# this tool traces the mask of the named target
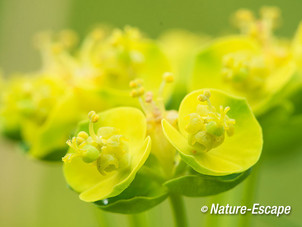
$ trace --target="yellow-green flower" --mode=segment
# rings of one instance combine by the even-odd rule
[[[146,138],[146,120],[142,112],[137,109],[129,107],[121,107],[108,110],[97,114],[93,111],[89,113],[90,120],[81,123],[78,130],[77,135],[67,142],[70,147],[67,155],[63,158],[64,164],[64,173],[66,180],[72,189],[80,193],[80,199],[87,202],[93,202],[116,196],[126,189],[133,180],[137,172],[149,156],[151,145],[151,141],[149,137]]]
[[[238,98],[217,90],[212,89],[210,90],[197,90],[187,95],[182,102],[179,109],[178,130],[165,120],[162,121],[163,129],[166,136],[171,143],[179,152],[182,159],[195,170],[200,173],[210,175],[225,175],[242,172],[248,169],[256,163],[260,156],[262,148],[262,130],[247,103],[244,99]]]
[[[3,124],[3,129],[4,133],[13,137],[18,138],[22,137],[27,143],[31,143],[36,136],[36,132],[35,130],[45,123],[50,113],[56,105],[58,100],[64,94],[65,90],[64,84],[58,78],[36,75],[30,75],[32,76],[21,77],[17,77],[8,82],[2,96],[1,116]]]
[[[52,55],[51,60],[58,69],[69,79],[71,84],[75,87],[107,93],[110,98],[112,92],[113,96],[119,95],[124,101],[128,101],[129,97],[127,91],[129,82],[137,78],[143,78],[146,82],[148,90],[153,90],[157,88],[161,82],[161,77],[156,75],[161,75],[166,71],[170,70],[170,66],[168,60],[156,42],[147,38],[137,29],[126,26],[124,30],[118,29],[96,28],[89,34],[85,38],[82,43],[76,51],[74,56],[67,48],[60,48]],[[59,46],[64,47],[62,40],[58,42]],[[108,100],[108,102],[115,104],[115,100]],[[46,39],[46,43],[51,41]],[[58,43],[54,41],[53,45]]]
[[[291,61],[285,60],[276,67],[275,62],[272,61],[271,55],[262,51],[258,44],[248,37],[230,37],[218,39],[203,49],[196,58],[193,72],[190,83],[190,91],[208,87],[220,89],[228,92],[237,96],[246,97],[253,110],[256,114],[260,114],[270,107],[269,101],[272,101],[276,94],[281,91],[284,86],[289,82],[295,71],[295,64]]]
[[[239,10],[235,15],[235,22],[241,31],[242,35],[238,36],[231,36],[218,39],[212,42],[201,50],[197,55],[189,87],[190,91],[203,88],[217,88],[238,96],[246,97],[255,114],[259,115],[263,113],[278,101],[275,98],[289,82],[294,74],[296,69],[293,59],[289,41],[278,39],[274,36],[273,31],[277,25],[279,18],[280,10],[274,7],[263,7],[260,12],[261,18],[257,20],[251,11],[247,10]]]

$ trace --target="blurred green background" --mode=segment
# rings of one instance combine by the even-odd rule
[[[0,0],[0,66],[6,74],[33,70],[39,67],[40,61],[38,52],[33,48],[32,39],[37,32],[45,30],[58,30],[66,28],[74,29],[82,36],[98,23],[104,23],[119,27],[126,25],[136,26],[148,35],[155,38],[165,30],[173,28],[179,28],[215,36],[228,33],[233,31],[229,18],[232,13],[242,7],[257,11],[261,6],[270,5],[278,6],[282,9],[283,21],[282,26],[276,33],[281,36],[292,37],[301,19],[302,0],[265,0],[261,1],[231,0],[226,1],[210,0],[126,0],[97,1],[89,0],[84,1],[76,0]],[[91,226],[106,226],[107,219],[114,220],[114,226],[125,226],[127,219],[125,215],[104,214],[90,205],[80,201],[75,193],[69,190],[65,184],[59,164],[50,164],[37,162],[26,158],[17,147],[5,141],[0,141],[0,226]],[[291,215],[279,217],[258,215],[251,217],[253,226],[302,226],[302,147],[295,152],[284,151],[284,154],[268,155],[263,156],[260,165],[260,174],[257,180],[257,192],[246,195],[253,197],[253,201],[266,205],[292,205]],[[242,190],[249,185],[245,182],[231,191],[212,198],[195,198],[185,199],[191,226],[204,226],[204,222],[210,215],[200,213],[200,208],[204,205],[210,205],[212,201],[218,201],[222,204],[239,205],[243,195]],[[153,221],[153,226],[172,226],[169,204],[166,202],[148,212],[148,218]],[[210,220],[214,226],[233,226],[235,222],[240,222],[243,217],[233,216],[220,216]]]

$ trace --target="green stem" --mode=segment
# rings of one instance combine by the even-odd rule
[[[108,215],[106,215],[106,213],[98,208],[94,206],[92,208],[95,214],[95,215],[97,222],[98,226],[101,227],[108,227],[112,226],[110,224],[110,220],[108,219]]]
[[[138,213],[140,214],[136,214],[128,215],[129,219],[129,227],[147,227],[149,226],[148,223],[146,215],[143,213]]]
[[[251,175],[249,177],[246,181],[243,193],[243,200],[242,205],[244,205],[251,209],[252,206],[256,195],[258,179],[259,175],[260,164],[258,163],[254,168],[252,171]],[[251,226],[251,214],[249,213],[245,214],[247,215],[240,216],[239,222],[239,226],[247,226],[245,227]]]
[[[170,194],[170,202],[173,212],[175,224],[175,227],[188,227],[188,223],[185,209],[184,202],[181,196],[179,195],[174,194]]]

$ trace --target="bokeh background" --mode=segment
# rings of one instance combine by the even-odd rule
[[[33,47],[33,35],[40,31],[49,30],[57,31],[67,28],[75,29],[81,37],[95,25],[100,23],[120,27],[131,25],[139,28],[150,37],[155,38],[168,29],[178,28],[213,36],[223,35],[234,31],[229,22],[230,15],[239,8],[246,8],[256,11],[262,6],[280,6],[283,16],[282,27],[277,31],[278,35],[291,38],[302,18],[302,0],[229,0],[225,1],[219,0],[109,0],[85,0],[0,0],[0,66],[5,74],[30,71],[37,69],[40,63],[39,54]],[[0,140],[0,226],[20,226],[24,227],[47,226],[103,226],[107,226],[109,220],[114,222],[113,226],[125,226],[128,218],[124,215],[118,215],[101,212],[94,207],[79,200],[77,195],[68,189],[64,181],[60,165],[38,162],[25,157],[16,146],[6,141]],[[210,198],[186,198],[186,205],[191,226],[204,226],[204,222],[209,218],[213,226],[233,226],[237,223],[245,225],[247,219],[251,219],[252,226],[302,226],[302,145],[298,150],[291,152],[286,151],[278,154],[263,155],[259,167],[259,177],[250,176],[248,180],[255,180],[257,187],[256,192],[242,193],[249,185],[246,181],[229,192]],[[250,198],[253,202],[257,202],[263,205],[292,205],[291,215],[278,217],[266,215],[250,216],[221,216],[210,219],[208,214],[202,214],[199,209],[204,205],[209,205],[214,201],[221,204],[240,205],[243,198]],[[168,201],[145,214],[144,218],[152,220],[152,226],[173,226]]]

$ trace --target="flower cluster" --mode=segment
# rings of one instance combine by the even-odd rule
[[[152,40],[143,35],[138,29],[127,27],[123,30],[103,27],[94,29],[78,46],[76,36],[71,30],[55,34],[42,33],[38,36],[36,42],[42,54],[43,66],[38,72],[15,77],[0,83],[4,91],[1,95],[1,109],[0,118],[2,134],[23,143],[29,155],[37,159],[52,161],[63,161],[64,176],[69,186],[80,195],[81,200],[94,203],[102,209],[122,213],[133,213],[147,210],[163,201],[169,194],[179,194],[189,196],[207,196],[225,191],[240,183],[258,161],[262,151],[263,135],[259,121],[268,118],[275,109],[284,108],[284,103],[291,103],[292,109],[287,114],[301,114],[295,102],[301,82],[301,65],[302,33],[300,28],[293,41],[280,39],[272,33],[277,26],[280,13],[279,9],[266,7],[261,10],[258,20],[250,10],[240,10],[234,16],[234,22],[242,34],[211,39],[179,31],[169,32],[157,40]],[[183,185],[190,179],[194,179],[189,189]],[[199,189],[203,184],[210,188],[205,191]]]

